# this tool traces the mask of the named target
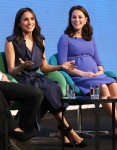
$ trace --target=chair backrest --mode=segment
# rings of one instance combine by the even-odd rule
[[[0,71],[4,73],[8,73],[6,60],[5,56],[5,52],[0,52]]]
[[[58,53],[54,54],[50,57],[48,62],[50,65],[57,66],[58,64],[58,54],[56,54]],[[73,84],[74,82],[70,76],[69,77],[69,73],[68,75],[65,71],[60,71],[60,72],[64,77],[66,80],[67,84]],[[76,95],[82,95],[81,91],[76,85]]]
[[[57,66],[58,64],[58,54],[56,54],[58,53],[54,54],[50,57],[49,61],[49,65],[50,64],[54,66]]]
[[[11,82],[17,82],[12,76],[8,74],[7,64],[5,54],[6,53],[2,51],[1,53],[0,51],[0,70],[1,72],[6,74],[8,78]]]
[[[115,79],[116,81],[117,79],[117,74],[111,71],[105,71],[104,73],[108,76]]]

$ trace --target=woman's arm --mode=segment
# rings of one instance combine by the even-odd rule
[[[92,41],[93,39],[94,52],[94,56],[93,57],[97,65],[98,71],[95,75],[96,76],[100,75],[104,73],[104,69],[101,62],[98,52],[95,40],[94,39],[93,37]]]
[[[42,64],[40,68],[42,72],[47,73],[45,72],[50,72],[59,70],[63,69],[67,70],[71,70],[75,68],[74,67],[75,61],[72,61],[66,62],[62,64],[57,66],[49,65],[47,62],[46,58],[45,53],[43,55]]]
[[[104,70],[103,66],[98,66],[98,72],[94,75],[97,76],[103,74],[104,74]]]
[[[15,67],[15,53],[14,48],[12,42],[8,42],[6,39],[5,46],[5,54],[7,63],[8,69],[9,74],[14,75],[18,74],[19,73],[24,70],[24,66],[22,65],[18,65],[20,66]]]
[[[20,57],[19,60],[20,65],[16,67],[15,64],[15,52],[12,42],[8,42],[6,39],[5,46],[5,51],[6,59],[8,67],[8,70],[9,74],[13,75],[11,76],[18,74],[26,68],[28,68],[34,64],[32,61],[23,61]]]
[[[6,39],[5,46],[5,53],[8,66],[8,71],[11,75],[15,75],[19,73],[25,69],[26,68],[31,67],[29,66],[33,65],[33,62],[29,61],[25,61],[25,63],[20,57],[19,59],[20,65],[16,67],[15,64],[15,52],[12,42],[8,42]],[[48,72],[64,69],[69,70],[74,68],[74,61],[67,62],[61,65],[56,66],[52,66],[47,63],[45,53],[43,55],[42,64],[40,69],[42,69],[40,70],[44,72]]]
[[[46,73],[47,72],[51,72],[64,69],[66,70],[70,70],[74,69],[74,67],[75,61],[72,61],[66,62],[60,65],[55,66],[51,65],[48,64],[47,61],[45,53],[45,51],[42,58],[42,64],[40,68],[42,72]],[[43,45],[46,45],[44,43],[44,39],[43,41]]]

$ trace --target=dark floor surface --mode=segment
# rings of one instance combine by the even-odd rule
[[[48,114],[44,115],[46,116],[42,119],[41,124],[41,130],[42,131],[38,132],[38,136],[31,140],[36,150],[62,150],[61,143],[61,141],[57,138],[50,138],[50,133],[57,132],[57,123],[55,119],[52,115],[48,113]],[[95,128],[95,116],[94,109],[84,109],[82,113],[82,130],[89,130],[93,131]],[[103,109],[104,108],[100,108],[100,130],[108,130],[110,133],[111,129],[111,119]],[[99,143],[99,150],[112,150],[112,140],[111,136],[107,136],[100,136]],[[77,130],[78,129],[77,124],[77,110],[69,110],[71,111],[67,111],[65,115],[68,121],[75,130]],[[95,138],[93,138],[89,136],[88,136],[84,138],[87,141],[88,145],[87,147],[82,148],[76,147],[78,148],[64,148],[65,150],[69,149],[67,150],[95,150]],[[114,150],[117,150],[117,139],[116,142],[116,149]]]

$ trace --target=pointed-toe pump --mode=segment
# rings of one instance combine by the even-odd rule
[[[72,139],[71,141],[69,137],[69,133],[72,129],[72,128],[70,125],[69,127],[65,129],[65,134],[70,141],[70,143],[73,143],[71,144],[75,146],[73,147],[86,147],[87,145],[87,144],[83,138],[83,141],[79,143],[75,143]]]

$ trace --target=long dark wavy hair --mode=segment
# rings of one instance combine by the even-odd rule
[[[20,41],[23,37],[22,30],[20,26],[21,19],[24,13],[26,12],[30,12],[33,16],[35,20],[35,27],[32,33],[33,38],[36,43],[41,50],[43,55],[45,48],[43,44],[43,40],[44,38],[41,34],[41,29],[39,25],[38,26],[38,22],[36,16],[34,12],[31,8],[25,7],[27,8],[21,8],[17,13],[15,19],[13,31],[13,35],[15,35],[15,42],[17,42],[20,46]]]
[[[70,36],[74,36],[76,33],[76,32],[74,28],[71,23],[71,17],[74,10],[78,10],[82,11],[85,16],[86,18],[87,16],[87,21],[85,25],[84,25],[82,29],[82,33],[81,34],[83,39],[88,41],[92,39],[93,29],[90,23],[90,18],[88,12],[85,10],[86,9],[81,6],[74,6],[70,9],[69,14],[68,25],[64,32],[66,34]]]

